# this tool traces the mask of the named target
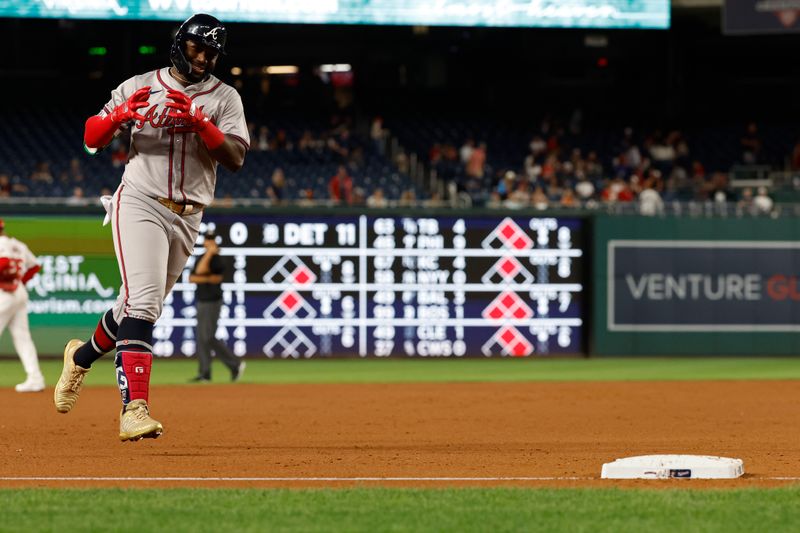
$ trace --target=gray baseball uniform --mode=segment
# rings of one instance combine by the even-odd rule
[[[236,139],[248,149],[250,140],[241,100],[236,90],[212,75],[206,81],[183,87],[170,76],[168,67],[128,79],[113,91],[110,99],[101,112],[101,117],[125,102],[140,87],[151,86],[148,106],[139,111],[146,120],[131,122],[131,147],[121,184],[109,205],[109,213],[113,226],[114,244],[123,284],[114,309],[114,319],[118,323],[126,316],[155,322],[161,314],[163,301],[182,271],[198,236],[202,207],[213,201],[217,164],[197,134],[175,132],[175,119],[168,116],[166,93],[168,89],[180,90],[195,101],[222,132]],[[196,205],[179,216],[160,203],[159,199]]]

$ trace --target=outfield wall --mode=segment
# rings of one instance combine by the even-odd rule
[[[281,209],[210,210],[204,221],[215,226],[228,268],[225,283],[225,306],[218,334],[240,355],[280,358],[288,357],[371,356],[419,357],[512,356],[590,353],[594,355],[760,355],[800,353],[800,288],[797,281],[800,263],[800,219],[734,219],[658,218],[567,213],[544,217],[541,212],[316,210]],[[31,329],[39,352],[59,354],[66,338],[89,336],[100,313],[112,304],[120,283],[109,226],[101,226],[101,215],[48,214],[4,215],[9,233],[28,243],[43,265],[42,273],[31,282]],[[194,355],[194,288],[185,272],[168,298],[154,335],[159,356],[181,357]],[[14,353],[8,334],[0,340],[0,356]]]

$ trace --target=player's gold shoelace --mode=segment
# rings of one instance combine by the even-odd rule
[[[141,406],[131,412],[132,416],[136,419],[142,421],[149,419],[149,409],[145,406]]]
[[[71,392],[75,393],[79,392],[86,373],[77,370],[77,365],[75,365],[75,371],[71,372],[69,378],[67,385],[67,389]]]

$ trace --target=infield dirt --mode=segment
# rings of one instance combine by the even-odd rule
[[[331,487],[361,485],[436,487],[454,486],[639,487],[687,488],[779,486],[793,481],[774,478],[800,478],[800,381],[720,381],[700,382],[482,383],[334,385],[245,385],[156,386],[151,392],[152,415],[165,425],[162,438],[122,444],[117,438],[119,399],[116,387],[86,387],[75,409],[66,415],[56,413],[52,403],[52,387],[42,394],[20,394],[8,389],[0,390],[0,477],[145,477],[149,478],[268,477],[534,477],[555,479],[492,481],[214,481],[0,480],[0,487],[74,487],[103,486],[142,487]],[[656,453],[706,454],[743,458],[747,475],[737,480],[612,481],[599,479],[601,465],[620,457]]]

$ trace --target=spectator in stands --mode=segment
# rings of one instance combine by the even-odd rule
[[[793,171],[800,171],[800,140],[798,140],[793,149],[791,156],[790,165],[790,169]]]
[[[497,190],[499,196],[502,201],[508,200],[515,187],[516,178],[516,174],[513,170],[509,170],[505,172],[502,180],[498,183]]]
[[[772,212],[773,206],[773,201],[768,194],[767,188],[763,186],[759,186],[757,190],[757,194],[753,200],[753,204],[758,214],[768,214]]]
[[[272,203],[277,204],[283,203],[286,194],[285,189],[286,185],[284,171],[280,168],[276,168],[273,172],[271,178],[271,183],[266,188],[266,194]]]
[[[347,128],[342,128],[339,132],[336,142],[338,146],[338,150],[333,150],[345,160],[349,159],[355,147],[353,141],[350,130]]]
[[[36,183],[52,184],[54,180],[53,176],[50,170],[50,163],[46,161],[42,161],[36,164],[35,169],[29,178],[31,182]]]
[[[10,179],[8,175],[4,173],[0,174],[0,197],[6,198],[11,196],[12,191],[12,187]]]
[[[298,206],[304,207],[315,206],[315,201],[313,193],[313,189],[309,188],[300,190],[299,197],[297,203]]]
[[[352,195],[352,204],[350,205],[357,206],[362,206],[366,205],[366,194],[365,190],[361,187],[354,187]]]
[[[530,182],[528,180],[522,179],[517,184],[510,196],[507,202],[507,206],[512,207],[526,207],[530,204],[531,200]]]
[[[634,197],[633,193],[628,183],[618,174],[601,193],[601,197],[604,202],[612,203],[617,202],[629,202],[633,201]]]
[[[580,206],[580,204],[574,193],[572,189],[568,188],[565,188],[560,198],[559,205],[564,208],[575,208]]]
[[[381,155],[385,155],[385,140],[389,133],[383,128],[383,117],[377,116],[373,118],[370,129],[370,137],[377,153]]]
[[[329,181],[329,192],[331,200],[338,204],[342,203],[349,205],[353,205],[353,181],[344,165],[339,165],[337,172]]]
[[[745,133],[740,140],[741,150],[741,159],[742,163],[751,165],[759,163],[762,146],[762,143],[759,136],[757,124],[751,121],[748,125]]]
[[[414,189],[407,189],[402,192],[398,202],[398,207],[413,207],[417,205],[417,201]]]
[[[19,196],[24,196],[29,194],[29,187],[24,183],[20,180],[18,176],[14,176],[10,179],[11,183],[11,189],[12,195]]]
[[[84,201],[85,194],[83,190],[80,186],[75,186],[72,191],[72,195],[65,200],[68,205],[82,205]]]
[[[636,169],[641,166],[643,158],[638,145],[632,140],[632,132],[625,142],[625,148],[622,155],[625,166],[630,169]]]
[[[655,177],[652,176],[645,179],[641,187],[641,191],[638,196],[639,204],[639,213],[646,216],[655,216],[664,212],[664,203],[658,190],[659,184]]]
[[[388,207],[388,203],[381,188],[376,188],[370,196],[366,199],[366,203],[367,207],[374,208],[384,208]]]
[[[466,140],[459,150],[459,157],[460,161],[464,166],[468,165],[471,159],[475,149],[475,141],[471,138]]]
[[[539,176],[539,180],[544,182],[547,186],[555,186],[557,183],[557,176],[561,169],[561,165],[556,154],[549,154],[546,158],[541,168],[541,175]]]
[[[272,142],[270,146],[274,150],[284,150],[289,151],[293,150],[294,146],[289,139],[286,130],[282,129],[279,129]]]
[[[657,167],[663,171],[666,168],[670,168],[676,157],[676,153],[675,149],[670,143],[668,139],[663,139],[661,132],[656,132],[649,150],[650,156]]]
[[[502,207],[503,201],[498,191],[494,190],[490,194],[489,198],[486,203],[486,207],[490,209],[498,209]]]
[[[533,157],[534,161],[541,163],[542,162],[547,150],[547,144],[544,139],[540,135],[534,136],[529,144],[530,154]]]
[[[270,144],[269,131],[267,126],[260,126],[258,130],[258,134],[255,138],[256,140],[255,145],[255,149],[259,151],[269,151],[271,146]]]
[[[405,151],[400,151],[395,157],[394,162],[399,172],[405,174],[409,173],[410,163],[409,158]]]
[[[444,203],[441,196],[440,192],[433,192],[430,198],[423,201],[422,203],[424,208],[436,208],[444,206]]]
[[[585,159],[586,175],[587,178],[594,181],[602,179],[604,171],[598,155],[596,151],[590,151]]]
[[[531,204],[535,209],[540,210],[544,210],[548,208],[549,204],[549,199],[543,188],[539,184],[535,188],[531,197]]]
[[[737,210],[738,210],[747,214],[755,214],[756,209],[754,204],[753,193],[752,188],[746,186],[741,193],[741,197],[737,203]]]
[[[301,137],[298,141],[298,149],[302,151],[317,151],[321,150],[324,145],[320,140],[315,138],[310,130],[306,129],[303,133]]]
[[[593,183],[587,179],[585,175],[579,172],[578,177],[578,181],[575,185],[575,191],[579,199],[584,202],[590,199],[592,199],[595,193],[595,187]]]
[[[428,155],[431,166],[435,166],[441,161],[442,157],[442,147],[440,143],[434,143],[430,149]]]
[[[542,166],[541,168],[540,162],[534,154],[530,152],[526,157],[523,162],[524,173],[531,182],[536,181],[541,174]]]
[[[477,147],[473,149],[469,160],[466,166],[466,172],[467,176],[478,178],[483,178],[485,170],[485,166],[487,157],[487,144],[482,142]]]
[[[727,174],[720,172],[715,172],[712,176],[710,182],[709,199],[717,203],[735,202],[735,195],[730,188]]]

